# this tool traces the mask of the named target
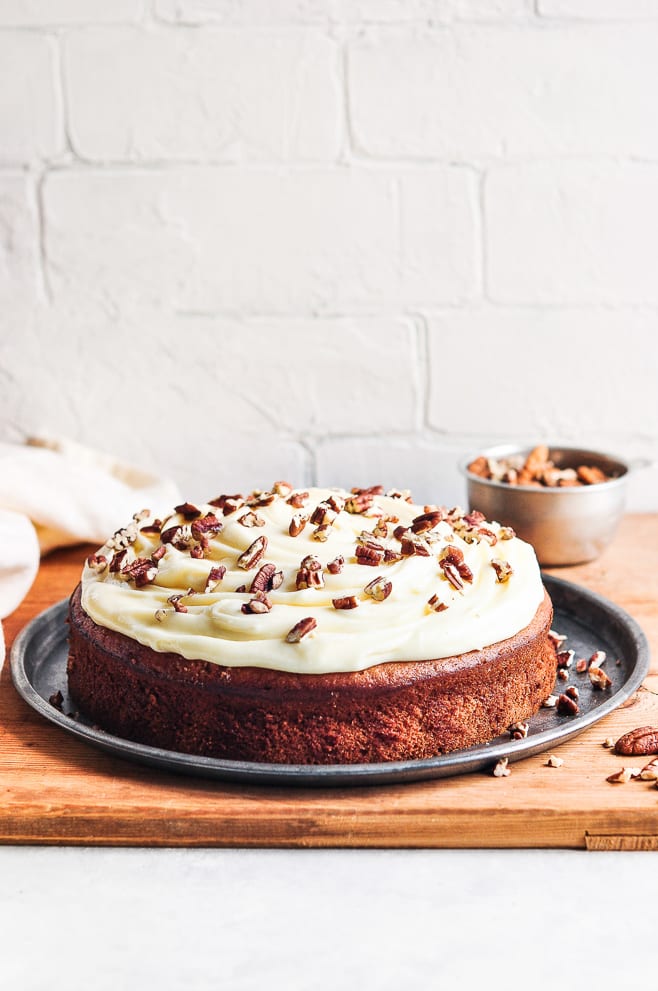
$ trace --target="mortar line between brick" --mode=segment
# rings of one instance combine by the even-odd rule
[[[48,273],[48,263],[46,243],[46,215],[43,194],[43,188],[48,170],[44,169],[35,179],[35,195],[37,216],[40,277],[43,292],[48,302],[52,303],[54,299]]]

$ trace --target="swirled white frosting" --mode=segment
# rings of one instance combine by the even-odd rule
[[[216,514],[223,527],[207,541],[201,558],[190,555],[190,548],[161,543],[160,534],[142,531],[154,521],[147,517],[131,527],[134,538],[120,563],[123,570],[136,559],[149,560],[163,546],[167,550],[152,568],[153,579],[140,587],[124,573],[86,564],[82,577],[82,608],[97,625],[122,633],[159,652],[174,652],[188,659],[202,659],[226,666],[250,666],[308,674],[361,670],[383,662],[442,658],[478,649],[512,636],[531,622],[545,594],[533,548],[494,523],[481,523],[493,536],[480,537],[453,513],[429,533],[429,556],[412,555],[371,567],[356,562],[357,537],[377,524],[377,512],[400,521],[387,523],[388,537],[375,539],[385,548],[400,552],[400,540],[392,534],[397,525],[408,527],[425,509],[400,499],[377,495],[367,515],[338,512],[325,543],[313,539],[314,525],[309,522],[299,536],[289,536],[290,519],[299,511],[310,515],[318,503],[343,490],[310,488],[303,510],[290,505],[285,492],[266,506],[252,506],[265,525],[249,528],[238,522],[248,509],[244,506],[226,516],[212,505],[198,505],[201,514]],[[241,607],[255,597],[253,593],[235,591],[244,584],[248,589],[260,567],[270,561],[284,575],[281,586],[266,593],[272,608],[266,613],[244,613]],[[450,584],[439,561],[442,552],[449,544],[460,549],[473,577],[461,590]],[[315,554],[322,563],[323,587],[297,589],[296,577],[303,557]],[[263,558],[250,571],[238,566],[238,557],[263,534],[268,544]],[[365,586],[380,575],[393,586],[384,601],[377,601],[364,592]],[[287,634],[303,617],[315,619],[317,626],[297,643],[287,642]],[[205,592],[210,568],[225,567],[225,575],[210,592]],[[334,608],[333,599],[354,595],[358,607],[347,610]],[[492,561],[503,561],[513,569],[507,580],[500,581]],[[325,566],[340,554],[346,559],[341,573],[331,574]],[[181,514],[174,513],[163,523],[162,530],[187,522]],[[176,611],[169,597],[182,593],[185,612]],[[446,608],[437,612],[428,603],[435,595]],[[116,551],[107,545],[98,552],[110,559]]]

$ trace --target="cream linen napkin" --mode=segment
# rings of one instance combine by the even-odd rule
[[[180,494],[175,484],[71,441],[59,439],[37,438],[22,445],[0,443],[0,620],[15,609],[28,591],[38,570],[40,556],[57,547],[88,541],[101,545],[116,529],[127,524],[134,514],[145,507],[161,513],[180,501]],[[4,662],[5,646],[0,622],[0,670]]]

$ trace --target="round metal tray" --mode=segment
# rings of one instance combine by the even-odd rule
[[[176,773],[257,784],[326,787],[392,784],[422,780],[487,769],[504,756],[514,761],[552,748],[579,733],[618,707],[640,686],[649,669],[649,648],[642,629],[624,610],[599,595],[561,579],[544,575],[544,582],[555,606],[554,629],[568,638],[564,646],[573,649],[576,657],[590,657],[595,650],[606,651],[605,669],[613,684],[606,691],[594,690],[587,674],[576,674],[575,664],[568,670],[569,681],[556,680],[555,693],[562,693],[570,683],[579,687],[579,715],[561,717],[555,709],[543,708],[531,719],[527,738],[516,741],[505,735],[487,743],[427,759],[362,765],[288,765],[245,762],[197,756],[154,748],[108,734],[92,724],[82,713],[71,713],[74,707],[69,698],[66,671],[67,652],[66,599],[34,618],[17,637],[11,652],[12,679],[18,692],[31,707],[58,727],[116,756]],[[63,695],[62,712],[48,701],[58,690]]]

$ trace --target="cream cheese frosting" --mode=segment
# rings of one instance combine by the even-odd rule
[[[438,659],[478,649],[513,636],[531,622],[545,594],[534,549],[497,523],[484,521],[482,514],[413,505],[401,493],[317,488],[300,491],[278,482],[271,492],[242,497],[221,497],[209,504],[179,506],[166,520],[155,520],[145,511],[88,559],[82,574],[82,608],[97,625],[123,634],[155,650],[229,666],[256,667],[307,674],[358,671],[383,662]]]

